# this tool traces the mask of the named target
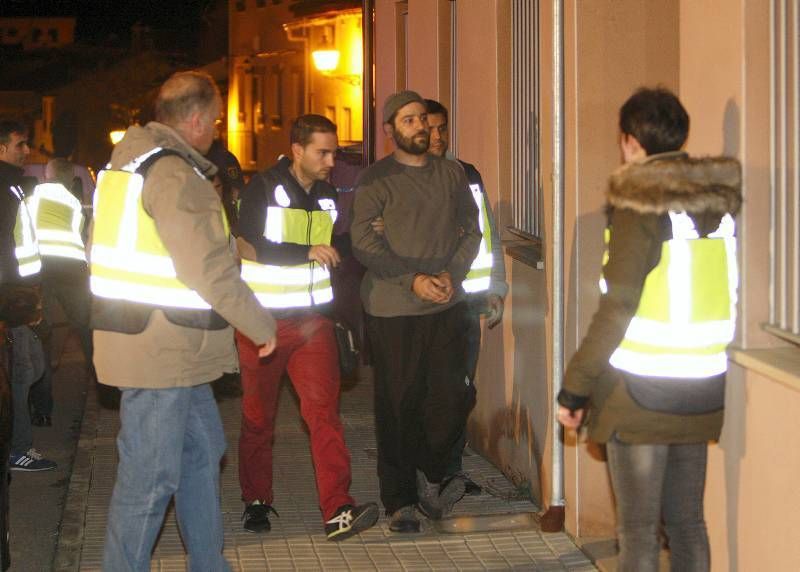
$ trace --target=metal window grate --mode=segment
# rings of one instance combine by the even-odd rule
[[[771,130],[771,144],[770,148],[771,166],[770,226],[771,230],[770,268],[770,302],[769,331],[790,338],[800,336],[800,305],[798,301],[800,290],[800,68],[800,16],[798,0],[772,0],[770,4],[771,68],[771,104],[770,108]]]
[[[512,0],[512,112],[511,139],[512,231],[530,238],[541,237],[541,186],[539,144],[539,126],[540,108],[539,85],[539,0]]]

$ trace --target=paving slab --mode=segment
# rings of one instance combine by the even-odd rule
[[[519,491],[497,469],[479,455],[469,452],[464,458],[464,467],[477,482],[485,487],[483,495],[464,498],[455,508],[453,518],[497,516],[498,521],[513,522],[511,530],[461,532],[424,520],[420,534],[398,535],[388,531],[388,520],[383,514],[375,528],[338,544],[326,542],[319,508],[307,433],[299,413],[297,398],[288,383],[284,383],[277,417],[274,456],[275,507],[281,516],[272,519],[272,531],[262,535],[246,533],[241,527],[242,505],[237,472],[238,460],[237,445],[240,422],[240,399],[225,399],[219,406],[229,447],[221,476],[221,501],[225,531],[225,554],[233,571],[280,570],[368,571],[373,570],[562,570],[577,571],[596,570],[580,549],[563,533],[541,534],[527,515],[538,511],[538,507],[519,497]],[[118,412],[99,408],[90,391],[67,500],[70,511],[70,529],[61,535],[56,556],[56,570],[95,572],[101,569],[104,530],[117,464],[115,437],[119,427]],[[342,390],[341,414],[351,455],[353,479],[351,493],[359,502],[378,501],[372,387],[368,368],[363,368],[358,381]],[[186,558],[173,510],[170,506],[151,564],[152,571],[185,570]]]

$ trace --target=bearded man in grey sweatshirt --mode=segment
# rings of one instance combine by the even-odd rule
[[[458,439],[475,400],[475,390],[469,376],[467,354],[469,316],[462,283],[479,248],[481,238],[477,209],[461,165],[427,153],[430,139],[424,100],[416,92],[402,91],[387,98],[383,109],[384,131],[395,141],[396,151],[366,169],[357,181],[351,229],[354,254],[367,269],[361,287],[375,374],[375,410],[381,497],[393,532],[418,532],[420,527],[415,505],[429,518],[438,519],[464,494],[464,484],[459,478],[444,483],[449,453]],[[385,227],[381,234],[370,223],[382,216]]]

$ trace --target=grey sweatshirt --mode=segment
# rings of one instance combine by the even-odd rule
[[[478,212],[470,192],[464,171],[458,163],[427,154],[428,163],[422,167],[406,166],[388,156],[364,170],[357,181],[351,228],[354,255],[367,269],[361,288],[361,297],[367,314],[383,317],[432,314],[442,311],[465,298],[461,284],[477,254],[481,238],[477,217]],[[448,304],[439,304],[422,300],[415,295],[411,288],[416,273],[437,274],[443,271],[449,271],[456,291]],[[378,216],[383,216],[385,227],[383,235],[374,232],[370,224]]]

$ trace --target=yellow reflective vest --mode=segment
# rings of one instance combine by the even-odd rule
[[[488,209],[490,208],[482,191],[479,184],[470,184],[470,190],[478,208],[479,218],[479,224],[482,236],[479,252],[473,261],[469,271],[462,285],[466,293],[474,293],[483,292],[489,290],[493,262],[491,229],[489,221]]]
[[[297,265],[278,266],[243,260],[241,276],[253,291],[262,306],[269,308],[302,308],[332,302],[333,293],[329,271],[319,264],[313,261]],[[286,206],[268,206],[263,237],[275,243],[290,243],[304,245],[330,245],[337,213],[335,203],[332,199],[325,198],[318,200],[322,210],[310,211],[289,207],[289,198],[282,184],[278,184],[274,190],[277,204]]]
[[[36,186],[33,196],[29,200],[29,208],[36,230],[40,253],[44,258],[48,256],[86,261],[86,257],[84,243],[81,235],[84,224],[83,210],[81,202],[60,183],[45,183]]]
[[[716,231],[705,238],[700,238],[690,217],[685,212],[672,212],[668,213],[671,220],[673,239],[663,242],[660,262],[646,277],[638,308],[627,329],[624,338],[608,361],[613,367],[639,376],[682,378],[705,378],[725,373],[727,369],[726,347],[734,338],[738,277],[734,219],[729,215],[725,215]],[[608,292],[605,280],[601,277],[600,288],[603,293]],[[606,229],[606,246],[610,240],[612,229]],[[609,258],[606,250],[604,265]]]
[[[19,276],[24,278],[37,274],[41,271],[41,261],[38,242],[32,215],[29,210],[25,195],[21,188],[16,186],[12,186],[8,189],[19,201],[13,233],[15,248],[14,254],[17,261]]]
[[[160,239],[153,220],[145,211],[142,200],[144,176],[136,171],[154,154],[161,152],[162,148],[155,148],[131,162],[120,170],[104,170],[100,172],[94,196],[94,221],[90,259],[90,281],[92,294],[102,298],[144,304],[157,307],[192,310],[211,310],[210,305],[197,293],[178,279],[171,257]],[[223,224],[227,230],[227,223],[223,218]]]

